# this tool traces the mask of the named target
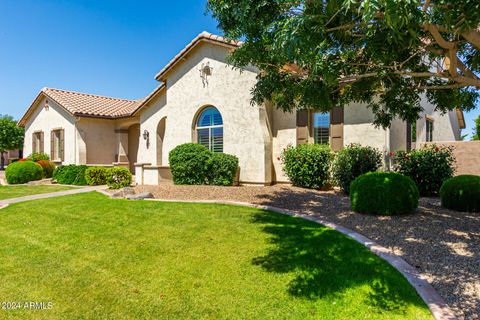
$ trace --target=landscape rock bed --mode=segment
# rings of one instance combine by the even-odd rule
[[[267,187],[243,186],[237,187],[193,186],[181,186],[165,183],[157,186],[136,186],[135,192],[151,192],[157,199],[182,200],[224,200],[246,202],[262,205],[268,205],[317,216],[355,231],[390,249],[417,269],[433,286],[460,318],[471,319],[479,319],[480,309],[480,214],[455,212],[440,207],[440,200],[436,198],[421,198],[415,214],[385,217],[354,213],[350,208],[349,198],[338,192],[309,190],[283,185]]]

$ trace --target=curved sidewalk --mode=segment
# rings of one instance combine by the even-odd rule
[[[89,187],[85,187],[62,191],[48,193],[38,194],[27,196],[0,200],[0,209],[7,207],[10,204],[22,202],[26,201],[42,199],[55,197],[69,195],[77,194],[95,191],[102,190],[106,188],[105,186],[93,186]]]

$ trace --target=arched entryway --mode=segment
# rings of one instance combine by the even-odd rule
[[[163,155],[163,143],[165,135],[166,125],[166,117],[163,117],[160,121],[157,127],[156,138],[156,153],[157,157],[156,162],[157,166],[159,166],[163,165],[163,159],[162,161]]]

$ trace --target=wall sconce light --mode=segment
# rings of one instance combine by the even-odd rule
[[[49,102],[50,101],[46,100],[44,105],[44,109],[48,111],[49,109]]]
[[[149,144],[149,131],[145,129],[143,133],[143,137],[145,141],[146,139],[146,145],[148,150]]]

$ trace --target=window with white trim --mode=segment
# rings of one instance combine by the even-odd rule
[[[313,113],[313,127],[314,143],[317,144],[324,144],[328,145],[330,142],[329,143],[330,133],[330,113]]]
[[[196,125],[197,137],[197,142],[203,145],[213,152],[223,152],[223,120],[221,114],[215,107],[211,106],[204,109],[198,118]]]

